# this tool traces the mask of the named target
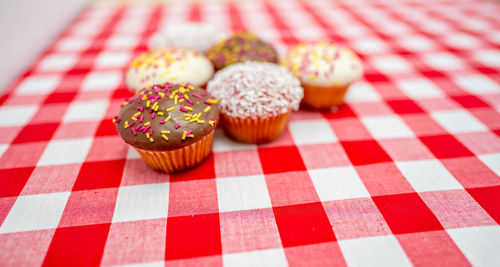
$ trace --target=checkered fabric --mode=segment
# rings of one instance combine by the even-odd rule
[[[176,265],[273,266],[315,266],[348,265],[356,266],[463,265],[491,266],[500,264],[500,6],[496,1],[419,0],[411,1],[316,1],[260,3],[228,3],[128,6],[94,4],[86,8],[42,56],[17,80],[0,100],[0,266],[80,266],[144,264],[150,266]],[[205,20],[225,31],[246,30],[254,32],[283,50],[297,42],[327,39],[356,50],[364,61],[366,75],[348,91],[347,104],[329,112],[300,111],[291,115],[288,127],[280,140],[264,145],[246,145],[230,141],[219,128],[216,132],[212,154],[200,167],[170,176],[149,170],[139,156],[119,138],[111,121],[123,99],[130,95],[123,82],[124,69],[132,58],[146,49],[147,38],[164,23]]]

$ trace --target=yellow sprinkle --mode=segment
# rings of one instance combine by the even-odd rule
[[[159,131],[163,134],[170,134],[170,131],[167,130],[166,130]]]
[[[180,86],[179,91],[182,93],[180,94],[184,94],[186,92],[185,88],[181,87]]]
[[[123,105],[125,106],[129,104],[130,103],[126,101],[122,103],[124,104]]]
[[[116,121],[117,120],[113,118],[112,121],[112,123],[115,123]]]
[[[179,102],[180,103],[184,102],[184,99],[180,99]]]
[[[188,106],[184,106],[185,109],[191,111],[193,111],[193,108]]]
[[[152,108],[154,111],[158,111],[159,107],[158,105]]]
[[[197,113],[196,116],[197,118],[201,117],[202,113],[201,115],[201,112]]]
[[[141,114],[140,110],[139,112],[137,112],[133,115],[134,117],[140,115]]]
[[[203,120],[198,120],[197,122],[201,124],[206,122]]]
[[[125,122],[124,128],[128,128],[129,127],[129,123],[130,122],[126,121]]]
[[[150,100],[148,100],[146,106],[147,107],[149,108],[150,106]]]
[[[211,120],[208,122],[210,126],[214,126],[214,122]]]
[[[175,109],[175,107],[171,107],[166,109],[167,112],[171,111]]]
[[[203,111],[206,113],[211,109],[210,105],[209,107],[208,105]]]
[[[193,90],[195,88],[191,85],[189,85],[188,88],[189,89]]]
[[[166,96],[165,95],[163,92],[159,92],[158,95],[160,95],[162,97]]]
[[[145,126],[151,125],[150,124],[149,120],[148,122],[144,123],[144,127]]]
[[[177,105],[178,105],[178,97],[177,93],[174,97],[174,104]]]
[[[184,114],[185,117],[191,117],[193,115],[191,114]]]
[[[162,134],[161,137],[165,139],[167,141],[168,141],[168,137],[166,135]]]
[[[137,121],[137,118],[135,116],[130,118],[133,119],[131,120]]]
[[[185,140],[186,136],[186,131],[184,131],[182,136],[181,139],[184,140]]]
[[[149,140],[150,137],[149,133],[146,133],[146,136]]]
[[[152,137],[150,138],[149,139],[150,142],[154,142],[153,138]]]
[[[188,121],[190,122],[194,122],[198,120],[198,118],[194,118],[190,120]]]
[[[168,97],[171,99],[175,98],[174,97],[174,95],[173,94]]]
[[[141,99],[142,101],[143,99],[143,101],[148,99],[146,95],[144,95]]]
[[[207,99],[207,101],[211,103],[216,104],[218,103],[218,99]]]
[[[193,138],[194,136],[194,134],[190,134],[187,136]]]
[[[185,94],[183,95],[185,99],[189,99],[189,98],[187,94]]]
[[[170,120],[171,119],[171,115],[169,115],[164,121],[166,122]]]
[[[164,114],[164,113],[160,111],[161,112],[157,112],[157,113],[159,116],[163,116]]]

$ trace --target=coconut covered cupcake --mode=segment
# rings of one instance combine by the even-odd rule
[[[210,154],[213,134],[219,118],[219,113],[217,105],[218,100],[212,97],[204,90],[192,85],[182,83],[178,84],[166,83],[142,90],[133,97],[125,101],[118,115],[113,120],[117,130],[122,139],[136,149],[148,166],[154,169],[169,173],[193,167],[202,162]]]
[[[234,64],[218,72],[212,80],[207,84],[207,91],[219,100],[219,108],[221,112],[221,123],[227,135],[238,141],[248,143],[264,143],[272,141],[278,138],[284,130],[290,111],[298,109],[303,93],[299,80],[284,68],[275,64],[262,62],[246,62]]]
[[[290,50],[288,54],[281,63],[290,70],[295,76],[299,78],[304,89],[304,98],[302,103],[309,107],[318,108],[328,108],[342,104],[346,93],[350,85],[357,80],[363,75],[363,66],[361,61],[357,55],[351,50],[346,48],[342,48],[326,42],[321,42],[310,44],[300,44]]]
[[[134,59],[130,65],[126,74],[126,86],[133,91],[138,91],[151,86],[155,84],[159,84],[167,82],[188,82],[194,85],[201,86],[205,86],[209,79],[213,76],[214,70],[212,65],[208,59],[203,55],[191,49],[177,48],[170,48],[166,49],[157,49],[145,52]]]
[[[278,63],[278,54],[272,45],[265,42],[255,35],[250,33],[237,33],[229,38],[221,41],[207,51],[207,56],[214,66],[217,71],[232,64],[240,62],[251,61]]]

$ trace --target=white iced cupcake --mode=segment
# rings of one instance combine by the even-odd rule
[[[223,35],[217,32],[213,26],[205,23],[192,23],[169,24],[156,33],[150,38],[148,43],[149,49],[166,48],[174,48],[178,47],[185,48],[189,48],[197,51],[201,53],[204,53],[219,40]]]

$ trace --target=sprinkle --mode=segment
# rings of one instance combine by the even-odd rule
[[[181,126],[182,125],[178,124],[174,127],[177,129],[181,127]]]
[[[192,93],[192,96],[198,98],[203,99],[203,97],[195,93]]]
[[[194,105],[194,102],[189,99],[186,98],[186,101],[192,105]]]
[[[186,136],[186,131],[184,131],[182,136],[181,139],[184,140],[185,140]]]
[[[154,142],[154,140],[152,137],[150,138],[149,139],[150,142]]]
[[[181,99],[180,98],[179,103],[183,103],[184,101],[184,99]]]
[[[150,106],[150,100],[148,100],[146,106],[147,107],[149,108]]]
[[[183,107],[181,107],[180,110],[181,111],[186,113],[190,111],[187,110]]]
[[[160,121],[159,124],[165,124],[165,121]]]
[[[146,137],[149,139],[150,138],[150,134],[148,133],[146,133]]]
[[[137,112],[132,116],[136,117],[141,114],[141,112]]]
[[[126,101],[122,103],[124,104],[123,105],[125,106],[129,104],[130,103]]]
[[[162,130],[161,133],[164,134],[170,134],[170,131],[166,130]]]
[[[193,111],[193,108],[192,108],[188,106],[184,106],[184,109],[191,111]]]
[[[201,124],[205,123],[205,121],[203,120],[197,120],[197,122]]]
[[[175,109],[175,107],[171,107],[166,109],[167,112],[171,111]]]
[[[160,116],[164,116],[164,113],[160,111],[161,112],[157,112],[158,115]]]
[[[148,122],[144,123],[144,127],[145,126],[151,125],[150,124],[149,120]]]
[[[208,93],[208,91],[205,91],[202,95],[202,96],[206,96]]]
[[[155,117],[156,113],[152,113],[152,116],[151,116],[153,120]]]
[[[170,120],[171,119],[171,115],[169,115],[164,121],[166,122]]]
[[[131,117],[132,120],[137,121],[137,118],[135,117]]]
[[[137,122],[133,121],[129,126],[129,127],[133,127],[133,125]]]
[[[151,128],[149,134],[152,135],[153,135],[154,130],[152,129]]]
[[[114,117],[112,120],[113,125],[114,124],[116,123],[116,119]]]
[[[193,138],[195,136],[192,134],[190,134],[187,136]]]
[[[143,116],[142,114],[139,121],[142,123],[144,118],[144,114]]]
[[[190,120],[188,121],[190,122],[194,122],[198,120],[198,118],[194,118]]]
[[[138,106],[137,109],[138,110],[141,112],[143,112],[144,108],[142,106]]]
[[[131,129],[133,133],[135,137],[137,134],[136,130],[133,128],[131,128]]]
[[[168,141],[168,137],[166,135],[162,134],[161,137],[165,139],[167,141]]]
[[[216,104],[218,103],[218,99],[207,99],[207,101],[211,103]]]
[[[184,114],[185,117],[191,117],[193,115],[191,114]]]
[[[204,101],[204,104],[209,105],[213,104],[209,102],[207,102],[209,101]]]
[[[124,128],[128,128],[129,126],[129,125],[128,121],[125,121],[125,123]]]
[[[178,100],[179,96],[177,95],[175,95],[174,98],[174,104],[177,105],[178,105]]]
[[[211,109],[210,105],[209,107],[208,105],[203,111],[206,113]]]

